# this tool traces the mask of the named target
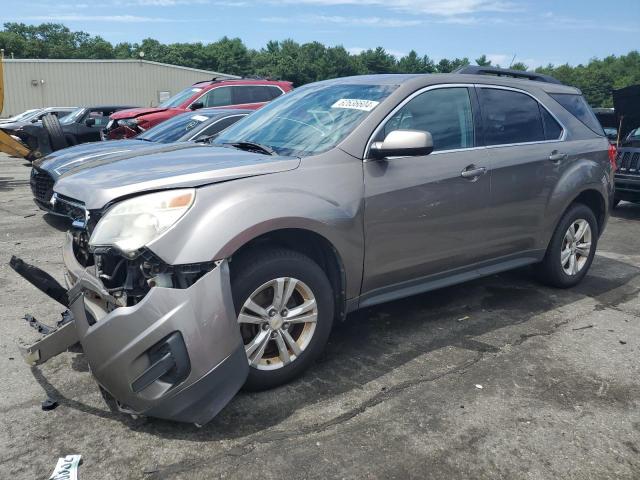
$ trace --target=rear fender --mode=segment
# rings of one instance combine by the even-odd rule
[[[613,192],[612,176],[607,173],[598,162],[586,159],[580,159],[569,166],[563,173],[556,185],[549,198],[546,210],[544,230],[541,247],[546,249],[561,217],[567,209],[581,193],[591,190],[598,192],[604,201],[605,221],[609,209],[610,199]]]

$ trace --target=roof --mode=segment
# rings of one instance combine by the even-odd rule
[[[338,78],[324,81],[318,83],[331,84],[351,84],[374,85],[398,85],[413,84],[418,88],[425,86],[441,84],[485,84],[511,87],[516,88],[529,88],[536,87],[548,93],[558,93],[579,94],[580,92],[577,88],[560,84],[514,78],[504,76],[450,73],[444,74],[384,74],[364,75]]]
[[[169,68],[185,70],[204,74],[211,77],[221,76],[231,79],[239,79],[242,77],[213,71],[157,62],[139,59],[11,59],[5,57],[2,62],[6,64],[15,63],[101,63],[103,64],[108,63],[125,64],[130,63],[155,65]]]

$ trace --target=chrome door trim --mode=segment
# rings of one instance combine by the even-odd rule
[[[501,144],[486,146],[478,146],[463,148],[433,151],[430,155],[434,155],[467,151],[526,145],[544,144],[562,142],[566,140],[567,130],[565,126],[554,113],[549,110],[538,98],[529,92],[521,89],[491,84],[459,83],[453,83],[451,84],[445,84],[431,85],[420,89],[408,96],[386,115],[370,136],[365,149],[364,162],[375,161],[375,159],[369,158],[370,148],[374,138],[395,113],[405,106],[406,104],[419,95],[428,91],[445,88],[488,88],[513,91],[527,95],[533,99],[549,113],[562,128],[562,135],[557,139],[545,140],[507,144]]]

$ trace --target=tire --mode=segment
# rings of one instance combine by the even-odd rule
[[[250,366],[250,371],[243,389],[254,391],[268,389],[288,382],[302,374],[323,351],[330,333],[334,316],[334,297],[331,285],[324,271],[311,259],[297,252],[285,249],[268,248],[253,251],[232,260],[232,291],[235,308]],[[285,305],[275,299],[276,283],[282,292],[293,291]],[[312,305],[311,299],[315,299],[315,308],[293,316],[287,311],[302,305]],[[250,307],[258,310],[263,306],[261,313],[247,308],[249,298],[255,302]],[[279,303],[282,309],[279,313],[270,307]],[[315,313],[316,322],[300,323],[304,319],[312,319]],[[292,324],[286,322],[293,318]]]
[[[48,134],[50,140],[51,146],[53,151],[60,150],[68,146],[67,140],[63,131],[60,123],[57,117],[53,115],[49,114],[42,118],[43,125]]]
[[[595,255],[599,234],[597,221],[592,210],[584,204],[577,203],[570,206],[560,220],[553,235],[544,258],[542,262],[535,267],[538,278],[542,283],[559,288],[569,288],[578,284],[588,272]],[[570,226],[579,233],[580,229],[579,224],[584,221],[589,227],[582,239],[578,238],[577,245],[574,245],[573,250],[577,254],[574,259],[574,269],[579,270],[571,275],[567,270],[571,271],[571,258],[574,254],[570,252],[567,262],[563,264],[561,256],[562,250],[571,252],[572,247],[567,239]],[[586,244],[586,233],[590,233],[588,255],[580,255],[578,251],[586,249],[578,247]]]

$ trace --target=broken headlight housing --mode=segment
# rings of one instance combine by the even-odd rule
[[[161,235],[171,227],[189,210],[195,199],[195,189],[179,189],[141,195],[118,203],[109,209],[100,220],[93,231],[89,243],[90,248],[109,246],[114,247],[128,257],[134,257],[137,251]]]

